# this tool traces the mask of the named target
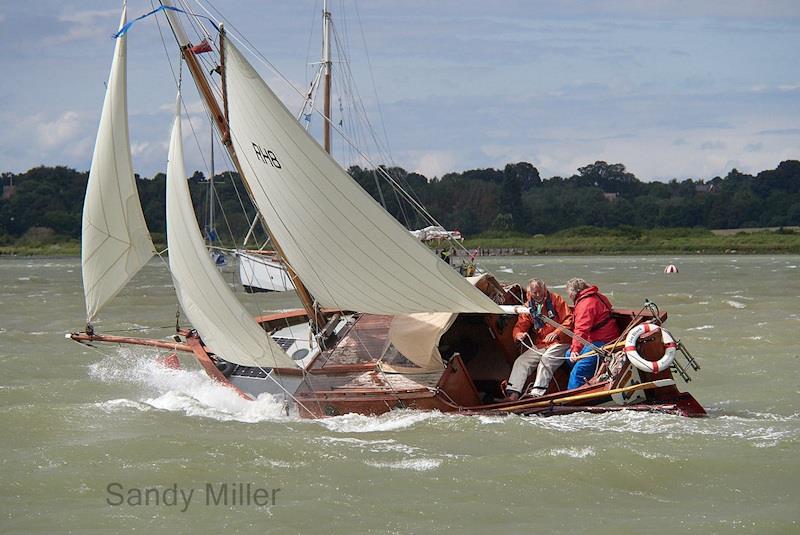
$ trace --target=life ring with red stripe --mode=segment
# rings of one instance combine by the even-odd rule
[[[626,337],[624,350],[627,357],[633,366],[644,372],[655,373],[669,368],[675,358],[677,345],[669,332],[657,325],[649,323],[643,323],[633,328]],[[665,347],[664,355],[657,361],[649,361],[640,356],[636,349],[636,343],[641,336],[652,334],[660,330],[661,332],[662,340]]]

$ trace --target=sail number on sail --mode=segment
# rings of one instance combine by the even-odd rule
[[[268,164],[277,169],[281,169],[281,165],[274,152],[271,150],[266,149],[253,142],[251,142],[254,150],[258,159],[264,163]]]

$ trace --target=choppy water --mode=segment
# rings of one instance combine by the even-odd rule
[[[0,533],[219,532],[304,533],[669,533],[800,533],[800,350],[796,339],[800,328],[800,256],[689,257],[497,258],[483,263],[505,280],[523,281],[534,275],[544,278],[557,292],[569,276],[581,276],[600,285],[617,305],[638,308],[647,297],[669,311],[671,330],[688,344],[704,367],[687,387],[712,414],[706,420],[635,413],[529,418],[496,418],[401,412],[375,417],[348,415],[321,421],[298,421],[269,398],[247,403],[214,384],[197,370],[172,371],[154,364],[155,350],[92,350],[64,340],[64,333],[80,327],[84,316],[78,259],[0,259]],[[104,313],[103,330],[132,330],[150,336],[168,336],[175,321],[175,300],[165,267],[153,260]],[[275,505],[207,504],[206,484],[218,495],[224,483],[266,488]],[[176,505],[109,505],[138,488],[173,489],[194,492],[186,507],[179,497]],[[239,294],[253,312],[295,307],[293,296]],[[681,273],[669,276],[661,272],[667,263],[677,263]]]

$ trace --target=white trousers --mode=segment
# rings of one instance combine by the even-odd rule
[[[569,345],[558,343],[542,349],[535,348],[526,350],[514,362],[508,382],[508,389],[513,390],[521,394],[527,379],[535,366],[537,370],[535,381],[531,388],[546,390],[556,369],[565,362],[564,357]]]

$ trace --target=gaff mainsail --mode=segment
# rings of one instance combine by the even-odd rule
[[[141,208],[131,160],[128,127],[126,73],[127,37],[121,36],[117,40],[106,92],[87,186],[82,219],[82,238],[81,255],[83,283],[88,324],[93,321],[102,307],[117,294],[154,254],[154,249]],[[126,7],[123,6],[120,28],[126,23]]]
[[[235,297],[209,256],[198,226],[191,199],[184,167],[179,99],[170,141],[167,172],[166,214],[170,269],[180,304],[192,325],[199,333],[205,344],[226,360],[241,365],[267,368],[278,367],[297,368],[296,364],[264,331]]]

